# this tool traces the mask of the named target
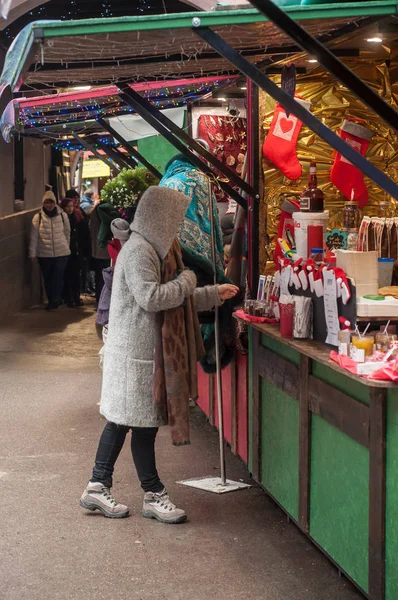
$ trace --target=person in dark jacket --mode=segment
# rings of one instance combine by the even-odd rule
[[[74,213],[79,223],[79,247],[80,279],[81,293],[90,295],[94,295],[94,279],[90,272],[91,252],[91,240],[89,224],[89,217],[80,207],[80,196],[76,189],[70,188],[66,193],[65,198],[73,201],[74,205]]]
[[[61,206],[67,215],[69,219],[71,235],[70,236],[70,253],[64,275],[64,300],[69,307],[81,307],[83,303],[80,298],[80,259],[87,241],[85,238],[88,234],[88,228],[85,227],[84,218],[80,211],[76,211],[75,201],[69,197],[61,201]]]

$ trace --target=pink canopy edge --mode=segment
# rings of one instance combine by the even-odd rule
[[[15,99],[11,102],[18,105],[21,109],[37,106],[37,104],[44,105],[67,101],[81,101],[119,94],[119,88],[115,85],[102,87],[80,92],[66,92],[57,94]],[[223,81],[236,79],[236,76],[222,76],[218,77],[212,76],[193,79],[172,80],[151,82],[146,82],[134,84],[129,84],[132,89],[138,92],[148,91],[165,88],[176,88],[188,85],[199,85],[207,82],[212,83],[218,81]]]

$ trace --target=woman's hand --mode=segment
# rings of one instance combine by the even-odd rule
[[[230,299],[234,297],[239,293],[239,289],[237,286],[230,284],[221,284],[223,285],[218,285],[218,292],[220,300],[224,301]]]

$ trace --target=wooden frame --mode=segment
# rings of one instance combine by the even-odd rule
[[[262,419],[261,396],[261,379],[265,380],[284,392],[299,403],[299,472],[298,525],[303,532],[310,536],[310,487],[311,465],[311,414],[317,415],[369,450],[369,594],[370,600],[385,600],[386,492],[386,421],[387,389],[395,386],[387,382],[374,382],[362,379],[342,370],[328,359],[328,349],[323,345],[312,342],[284,340],[274,326],[252,326],[252,383],[253,387],[251,440],[252,444],[252,473],[255,480],[261,483],[261,427]],[[330,368],[369,387],[370,406],[360,402],[329,384],[316,378],[312,373],[313,362],[324,364]],[[300,367],[262,345],[261,335],[266,335],[300,353]]]

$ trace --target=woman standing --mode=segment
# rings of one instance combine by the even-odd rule
[[[179,244],[176,237],[191,199],[179,191],[152,186],[141,197],[131,229],[132,233],[119,255],[114,275],[107,342],[104,351],[103,383],[100,412],[108,421],[100,440],[92,476],[80,500],[81,506],[91,511],[98,510],[108,518],[125,518],[129,512],[128,507],[116,501],[111,493],[113,470],[127,435],[131,429],[131,448],[133,459],[144,495],[142,516],[166,523],[178,523],[186,520],[186,512],[173,504],[157,472],[155,454],[155,441],[159,426],[169,424],[173,445],[189,444],[189,398],[197,397],[196,381],[197,361],[203,350],[196,311],[209,309],[236,295],[239,289],[232,285],[211,286],[196,288],[197,281],[194,272],[184,269]]]
[[[70,252],[64,274],[64,289],[63,293],[64,299],[68,307],[77,307],[83,304],[80,298],[80,260],[82,253],[83,238],[85,233],[84,227],[83,216],[79,208],[77,212],[74,199],[66,198],[61,201],[61,206],[69,218],[70,230]]]
[[[29,253],[32,260],[38,259],[43,277],[48,303],[46,310],[56,309],[62,302],[63,283],[64,273],[70,251],[70,226],[68,217],[56,203],[56,198],[52,191],[47,191],[44,195],[42,201],[42,209],[33,217]]]

